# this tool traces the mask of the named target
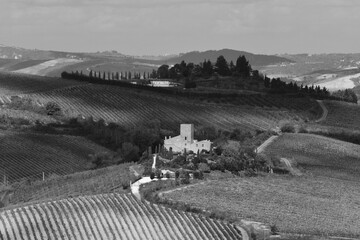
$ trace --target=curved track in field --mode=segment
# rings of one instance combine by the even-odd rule
[[[317,101],[321,107],[323,111],[322,114],[322,116],[314,122],[320,122],[325,121],[328,115],[328,110],[322,100],[317,100]]]

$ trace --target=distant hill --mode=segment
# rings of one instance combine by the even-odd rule
[[[228,62],[232,61],[236,62],[236,60],[239,56],[244,55],[249,61],[252,66],[263,66],[277,64],[285,62],[290,63],[295,61],[293,61],[283,57],[279,57],[274,55],[265,55],[253,54],[248,52],[229,49],[224,49],[220,50],[209,50],[204,52],[194,51],[183,54],[182,55],[165,60],[166,64],[174,64],[179,63],[183,60],[187,62],[199,63],[204,61],[204,59],[208,59],[213,62],[215,62],[217,58],[222,54]]]
[[[83,57],[83,54],[79,53],[75,53],[56,51],[45,50],[31,49],[27,49],[18,47],[10,46],[0,45],[0,58],[3,59],[7,59],[28,60],[46,60],[60,58],[79,58]]]

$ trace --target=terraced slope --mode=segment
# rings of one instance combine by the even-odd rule
[[[141,240],[146,239],[205,239],[209,240],[214,239],[243,239],[238,229],[230,224],[199,216],[137,201],[132,195],[108,194],[65,199],[57,201],[33,205],[16,209],[7,210],[0,213],[0,238],[5,240],[50,239],[82,239],[86,240],[95,239],[137,239]]]
[[[53,173],[60,175],[64,175],[78,171],[85,170],[88,162],[88,155],[97,152],[104,152],[109,150],[98,145],[84,138],[80,137],[42,134],[26,133],[20,133],[8,131],[0,131],[0,160],[1,177],[5,171],[8,181],[12,182],[25,177],[41,178],[44,171],[47,176]]]
[[[305,110],[298,111],[294,110],[290,111],[283,108],[263,108],[262,105],[254,100],[251,105],[239,106],[201,103],[174,96],[165,96],[154,92],[137,90],[115,86],[103,85],[83,85],[65,89],[55,90],[53,91],[27,95],[43,103],[51,101],[57,102],[68,115],[75,117],[81,114],[85,116],[92,116],[96,119],[102,118],[106,121],[111,122],[117,122],[127,126],[134,126],[141,123],[157,119],[166,127],[170,129],[177,129],[180,123],[189,122],[193,123],[198,126],[214,126],[221,129],[232,129],[236,127],[244,130],[267,129],[277,126],[279,121],[286,119],[303,118],[300,112]],[[307,107],[311,108],[311,104]]]

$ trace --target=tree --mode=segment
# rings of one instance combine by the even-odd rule
[[[151,75],[150,73],[150,78],[154,79],[157,78],[157,71],[154,69],[153,68]]]
[[[196,88],[196,84],[195,81],[189,78],[186,78],[185,81],[184,86],[186,89],[191,88]]]
[[[164,64],[160,66],[157,71],[157,76],[161,79],[169,78],[169,66],[165,64]]]
[[[139,160],[139,147],[129,142],[124,142],[122,145],[121,150],[119,150],[121,155],[125,162],[135,162]]]
[[[227,62],[225,58],[222,55],[218,57],[216,62],[215,65],[217,69],[217,71],[220,75],[225,76],[229,76],[230,74],[230,70]]]
[[[203,64],[202,65],[202,70],[203,74],[209,76],[213,74],[213,68],[212,64],[210,60],[204,60]]]
[[[245,77],[249,77],[252,70],[252,69],[249,63],[245,57],[244,54],[243,56],[239,56],[236,62],[235,71],[241,75],[241,76]]]
[[[235,72],[235,66],[232,60],[231,59],[229,66],[230,73],[231,71],[232,73]]]

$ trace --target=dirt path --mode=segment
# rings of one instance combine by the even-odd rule
[[[328,114],[328,110],[324,104],[322,100],[317,100],[317,101],[321,107],[323,111],[322,116],[318,119],[314,122],[320,122],[326,120]]]
[[[266,149],[266,147],[270,145],[274,140],[278,138],[278,137],[279,136],[275,135],[273,136],[272,136],[263,143],[257,148],[256,148],[255,152],[258,154],[262,152]]]

